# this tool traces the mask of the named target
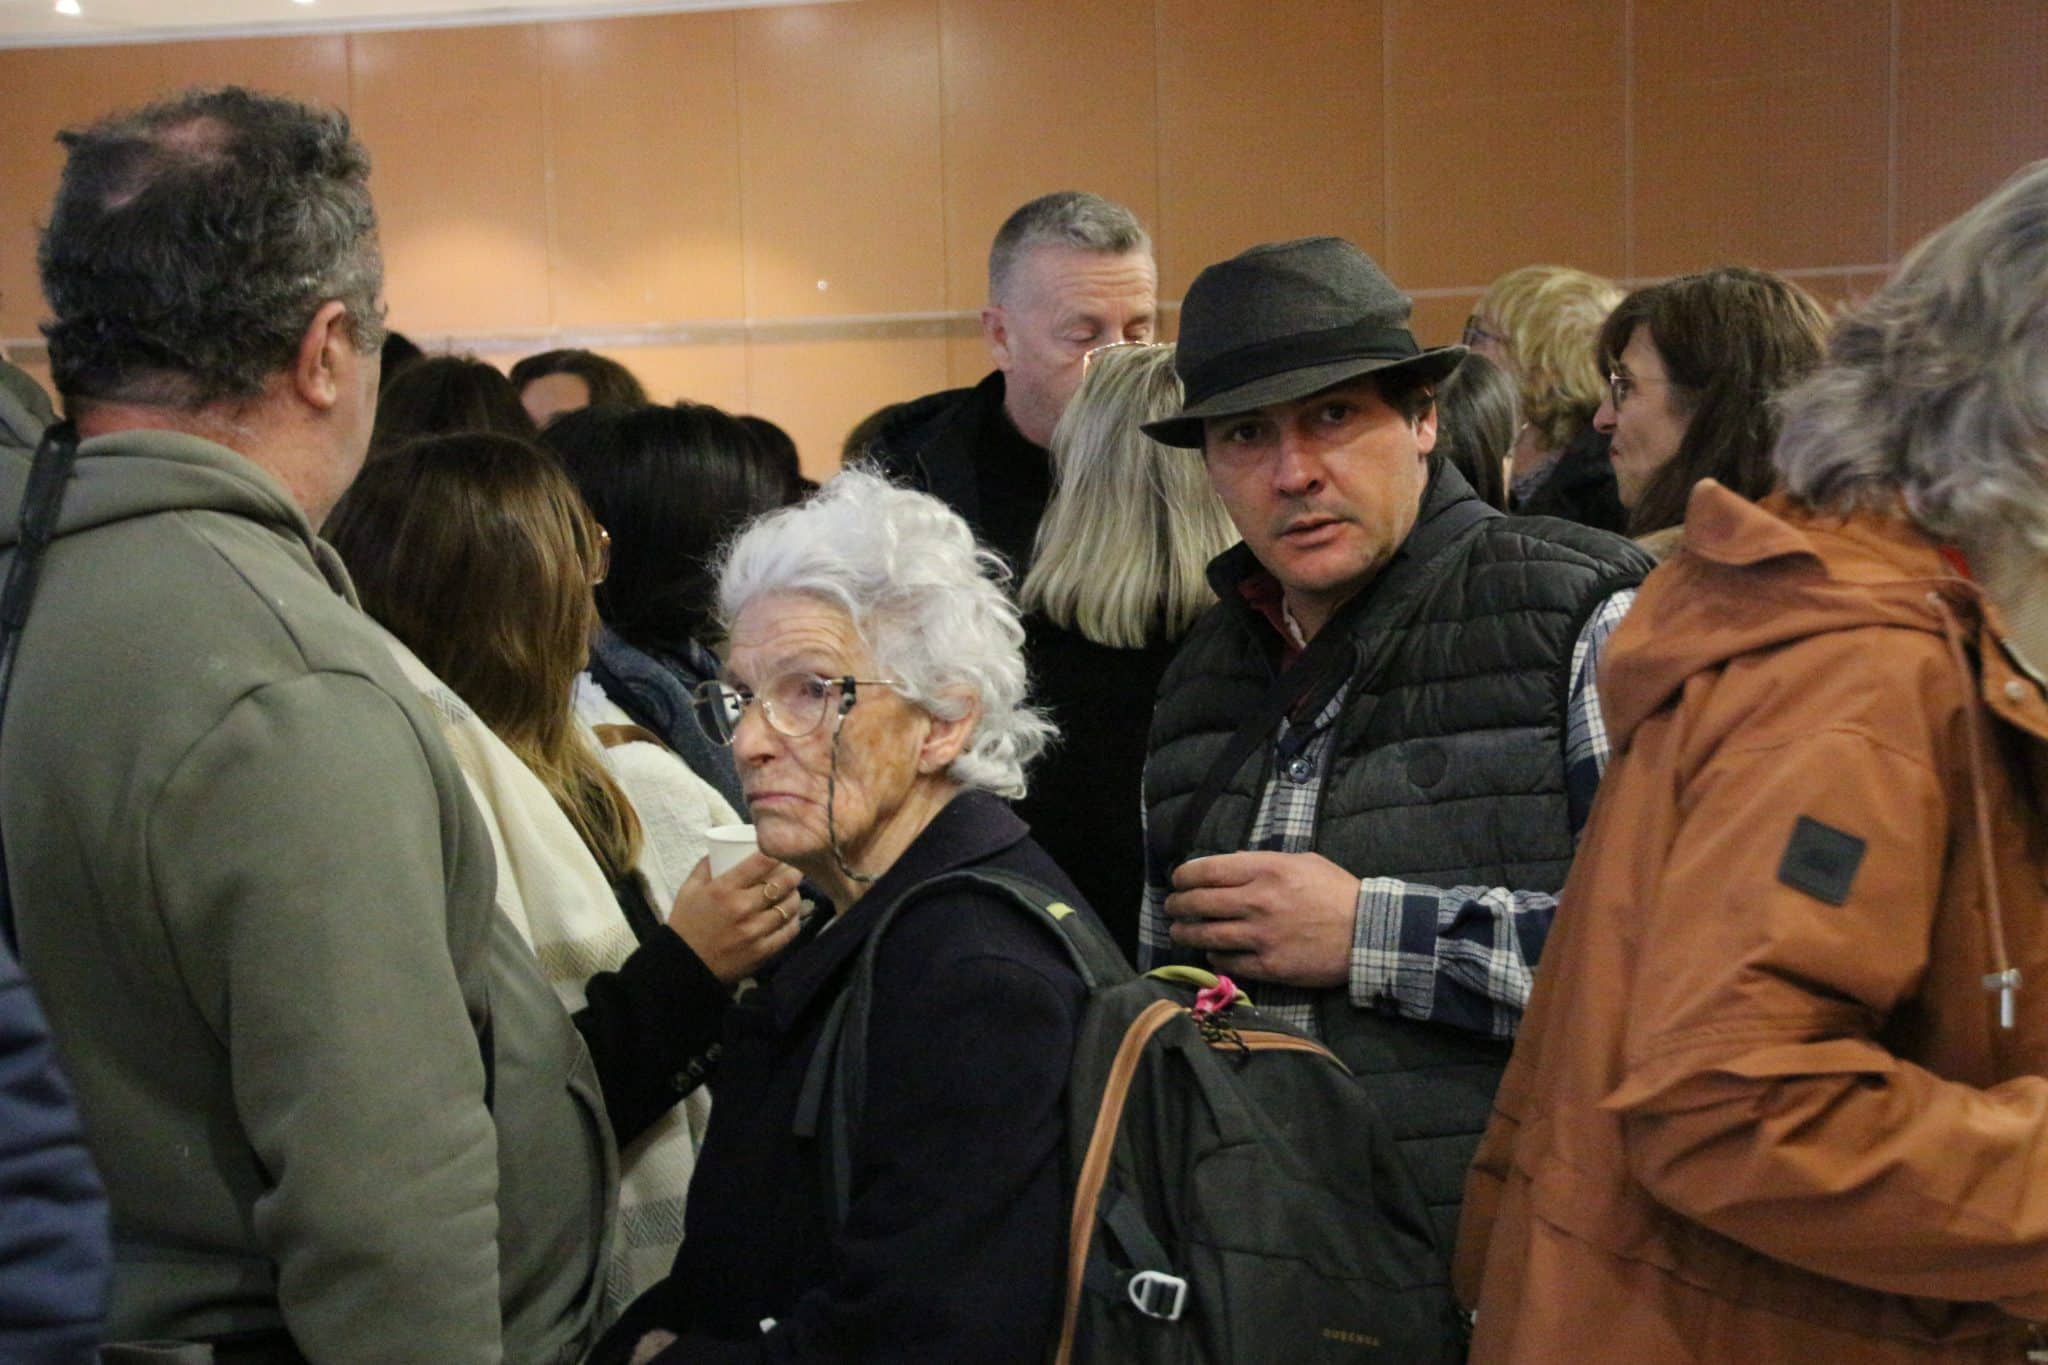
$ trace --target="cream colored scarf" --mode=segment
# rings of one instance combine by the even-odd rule
[[[584,985],[595,972],[616,969],[638,944],[599,865],[539,779],[482,721],[401,642],[387,634],[395,659],[441,720],[443,735],[466,777],[491,833],[497,864],[497,905],[521,931],[565,1008],[573,1013],[585,1005]],[[709,1096],[701,1087],[621,1152],[620,1208],[606,1288],[608,1321],[631,1299],[667,1275],[682,1237],[685,1198],[709,1109]]]

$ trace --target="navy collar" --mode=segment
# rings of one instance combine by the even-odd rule
[[[956,795],[933,819],[891,867],[882,874],[858,903],[829,926],[807,931],[762,988],[778,1032],[789,1032],[821,995],[839,980],[887,909],[924,882],[949,872],[984,862],[1025,840],[1029,828],[999,798],[974,789]]]

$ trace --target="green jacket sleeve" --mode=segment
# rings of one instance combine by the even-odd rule
[[[388,694],[360,676],[318,673],[267,686],[244,697],[182,759],[153,801],[147,836],[151,874],[181,978],[228,1054],[236,1114],[267,1180],[254,1212],[254,1236],[276,1265],[281,1311],[302,1352],[318,1362],[485,1362],[499,1359],[495,1142],[475,1024],[484,1013],[483,950],[491,880],[466,861],[459,775]]]

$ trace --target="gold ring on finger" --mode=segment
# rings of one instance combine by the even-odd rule
[[[791,914],[789,910],[786,906],[777,905],[775,908],[780,916],[782,925],[786,927],[791,921]]]

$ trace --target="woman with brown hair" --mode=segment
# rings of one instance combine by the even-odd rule
[[[378,401],[369,454],[371,462],[382,458],[415,439],[466,432],[493,432],[530,439],[536,431],[511,382],[493,366],[471,355],[439,354],[416,359],[385,379]]]
[[[1805,377],[1820,362],[1830,321],[1818,303],[1799,286],[1767,272],[1741,267],[1724,267],[1639,289],[1626,297],[1602,325],[1597,350],[1609,387],[1594,419],[1596,428],[1612,436],[1611,455],[1622,505],[1629,510],[1628,532],[1660,559],[1675,549],[1693,485],[1710,476],[1748,500],[1763,497],[1774,485],[1770,458],[1780,425],[1775,397]]]
[[[757,853],[716,879],[701,860],[671,900],[653,905],[641,868],[642,824],[572,712],[571,689],[597,622],[592,586],[605,575],[607,539],[559,466],[545,451],[510,437],[474,434],[423,440],[367,468],[328,521],[327,535],[346,562],[366,611],[397,637],[396,656],[431,702],[492,830],[499,862],[499,905],[529,942],[588,1046],[613,1132],[625,1155],[620,1199],[627,1212],[611,1281],[614,1300],[629,1297],[666,1270],[680,1228],[682,1203],[705,1115],[677,1105],[702,1077],[732,987],[788,944],[799,925],[796,871]],[[670,759],[670,779],[685,804],[731,818],[730,810],[680,760]]]

